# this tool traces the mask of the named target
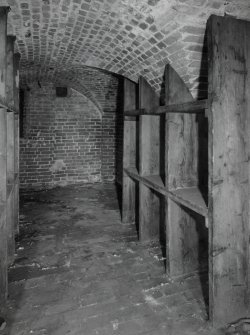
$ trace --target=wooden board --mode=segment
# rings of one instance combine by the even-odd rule
[[[154,175],[146,176],[139,176],[137,168],[129,168],[125,169],[125,173],[129,176],[136,181],[140,182],[149,188],[162,195],[171,199],[176,203],[189,209],[202,216],[207,218],[208,214],[208,209],[205,201],[204,196],[197,187],[184,188],[180,189],[172,190],[168,190],[163,183],[161,176]]]
[[[139,172],[140,176],[151,175],[160,175],[160,152],[161,148],[160,137],[160,116],[152,116],[144,115],[139,117]],[[160,219],[160,200],[159,195],[142,183],[139,183],[139,237],[141,241],[145,242],[159,239]],[[139,80],[139,108],[153,108],[159,106],[159,98],[151,87],[144,78],[140,77]]]
[[[8,288],[8,281],[7,276],[8,264],[7,243],[7,239],[6,218],[6,204],[0,206],[1,213],[0,218],[0,256],[1,254],[0,261],[0,297],[1,307],[3,303],[7,298]]]
[[[144,108],[126,111],[126,115],[128,116],[147,115],[154,115],[170,113],[189,113],[187,114],[196,113],[203,113],[207,110],[208,102],[205,98],[204,100],[198,100],[184,103],[167,105],[165,106],[161,106],[149,109],[150,108]]]
[[[6,215],[6,184],[7,182],[6,177],[7,161],[6,154],[7,156],[6,149],[7,136],[6,127],[6,113],[5,109],[0,108],[0,197],[1,209],[2,213],[0,221],[0,301],[2,305],[7,296],[8,289],[7,276],[8,259],[7,256],[7,238]],[[0,53],[0,96],[6,97],[5,96],[6,64],[6,43],[7,21],[7,7],[0,7],[0,46],[1,44]]]
[[[208,217],[208,209],[204,199],[203,195],[197,187],[184,188],[170,191],[167,189],[163,183],[161,176],[154,175],[146,176],[140,176],[136,168],[129,168],[124,170],[126,174],[136,181],[140,182],[144,185],[158,193],[169,198],[175,202],[201,215],[201,216]]]
[[[186,188],[178,189],[173,191],[169,191],[169,197],[176,202],[184,206],[205,217],[209,216],[208,215],[208,209],[204,199],[204,197],[200,191],[199,188],[195,187],[188,187],[190,188]]]
[[[137,163],[137,122],[135,118],[131,120],[131,119],[124,120],[123,149],[123,168],[135,167]],[[122,204],[122,223],[130,223],[135,222],[136,212],[136,186],[134,181],[123,171]],[[125,78],[124,81],[124,112],[131,109],[136,108],[136,103],[137,85],[133,82]]]
[[[168,201],[167,208],[169,217],[172,219],[171,223],[167,225],[166,249],[167,265],[167,272],[172,278],[201,271],[203,265],[199,263],[202,256],[200,252],[204,247],[203,245],[206,241],[206,234],[204,234],[205,226],[205,219],[195,212],[190,210],[186,207],[184,207],[169,198]]]
[[[128,168],[130,169],[125,169],[125,173],[133,179],[141,183],[150,188],[156,192],[163,195],[167,195],[168,193],[163,183],[161,176],[152,175],[150,176],[141,176],[138,174],[138,170],[135,168]]]
[[[7,296],[7,289],[8,285],[7,280],[8,257],[7,250],[7,244],[8,236],[6,220],[7,195],[7,180],[6,171],[7,157],[6,144],[7,140],[6,123],[6,111],[0,108],[0,208],[1,212],[0,219],[0,300],[1,302],[5,300]],[[0,17],[0,41],[1,39],[1,15]]]
[[[19,139],[20,135],[19,126],[20,125],[19,118],[19,113],[15,115],[14,133],[15,143],[14,147],[15,149],[15,154],[14,152],[15,160],[15,164],[14,169],[16,178],[15,179],[15,183],[14,204],[14,218],[15,230],[15,234],[19,234]],[[20,54],[15,52],[14,57],[14,101],[15,109],[19,111],[19,70]]]
[[[160,116],[156,115],[141,115],[139,118],[139,175],[160,175]],[[140,108],[144,108],[157,107],[159,104],[159,98],[151,87],[142,76],[139,79],[139,84]]]
[[[14,184],[15,162],[15,137],[14,139],[15,117],[14,112],[7,112],[7,190],[10,186],[11,191],[7,199],[7,207],[6,216],[8,235],[8,260],[10,265],[14,261],[15,247],[15,226],[14,217],[15,203]],[[11,36],[7,36],[7,59],[6,82],[6,98],[8,102],[14,105],[14,47],[15,37]]]
[[[166,131],[167,137],[166,142],[168,143],[166,156],[168,157],[167,167],[167,182],[169,189],[173,189],[196,186],[198,182],[197,180],[198,162],[198,137],[196,117],[195,115],[178,114],[172,114],[167,116],[166,123]],[[166,89],[166,103],[170,104],[182,101],[183,102],[189,101],[193,99],[191,94],[182,80],[178,75],[171,67],[171,66],[167,64],[165,77],[167,78]]]
[[[177,204],[178,197],[174,192],[167,202],[166,209],[166,236],[167,272],[171,277],[180,276],[197,270],[200,266],[199,261],[200,257],[199,253],[201,243],[203,243],[207,233],[205,228],[204,219],[193,212],[182,207],[183,200]],[[166,179],[165,184],[170,192],[180,188],[198,187],[198,130],[195,115],[181,114],[169,114],[166,118]],[[192,101],[193,99],[191,94],[182,80],[170,65],[167,65],[165,72],[165,101],[166,105],[183,103]],[[199,228],[204,226],[204,232]]]
[[[210,173],[209,190],[209,219],[210,239],[209,243],[210,265],[210,316],[215,326],[223,326],[248,315],[249,301],[249,273],[250,269],[249,260],[249,167],[250,94],[250,80],[249,76],[250,62],[250,22],[242,21],[227,17],[220,17],[212,16],[208,23],[209,77],[209,99],[211,103],[209,110],[209,167]]]

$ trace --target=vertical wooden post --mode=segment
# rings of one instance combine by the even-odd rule
[[[135,168],[136,166],[137,149],[136,140],[136,133],[137,123],[136,118],[126,118],[125,116],[124,121],[123,151],[123,168]],[[123,223],[131,223],[135,222],[136,210],[136,185],[134,181],[123,171],[123,193],[122,197],[123,201],[122,206],[122,219]],[[125,78],[124,81],[124,111],[136,109],[136,93],[137,85],[131,81]]]
[[[160,175],[160,116],[142,115],[139,118],[139,173],[141,176]],[[146,242],[153,240],[159,239],[160,217],[160,196],[141,182],[139,184],[139,237],[141,241]],[[139,77],[139,108],[146,108],[148,109],[159,106],[159,99],[158,97],[152,88],[143,77]]]
[[[4,302],[7,296],[8,289],[7,274],[8,265],[7,246],[7,237],[6,214],[6,193],[7,195],[6,186],[7,156],[6,145],[7,140],[6,121],[6,112],[4,108],[0,108],[0,305]],[[0,7],[0,73],[0,96],[5,98],[6,65],[6,47],[7,25],[7,18],[9,7]]]
[[[14,136],[15,142],[14,146],[15,150],[14,155],[14,206],[14,218],[15,234],[19,234],[19,144],[20,132],[19,128],[20,122],[19,118],[20,116],[18,112],[19,112],[19,70],[20,54],[15,52],[14,57],[14,106],[17,113],[15,113],[14,130]]]
[[[170,114],[166,116],[166,187],[170,190],[189,187],[194,187],[198,185],[198,170],[197,166],[198,150],[198,140],[197,123],[194,115],[182,114]],[[179,276],[199,270],[199,248],[200,238],[197,225],[197,221],[199,221],[199,216],[168,198],[166,205],[166,242],[167,272],[172,277]],[[189,102],[193,100],[192,96],[185,84],[179,76],[170,65],[166,65],[165,75],[166,104],[168,105]]]
[[[209,271],[210,283],[210,294],[209,299],[210,317],[215,326],[221,326],[247,316],[249,311],[250,268],[249,249],[249,220],[250,214],[249,201],[250,171],[249,167],[250,147],[249,131],[250,127],[250,79],[249,75],[250,63],[250,22],[235,19],[227,17],[219,17],[213,16],[209,19],[208,26],[209,78],[209,99],[210,103],[209,114],[209,176],[209,228],[210,232],[209,245],[210,267]]]
[[[14,144],[15,146],[14,133],[14,111],[8,111],[7,116],[7,210],[6,215],[8,235],[8,260],[10,265],[14,261],[15,246],[15,235],[14,212],[14,164],[15,166],[14,157],[15,151]],[[8,104],[14,106],[14,73],[13,69],[14,59],[14,50],[15,36],[7,36],[7,58],[6,81],[6,97]]]

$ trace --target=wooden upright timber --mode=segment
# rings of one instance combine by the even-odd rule
[[[137,147],[137,127],[136,118],[128,119],[124,121],[123,161],[123,167],[124,169],[132,167],[136,167]],[[123,190],[122,217],[122,222],[127,223],[135,222],[136,208],[136,185],[134,181],[130,178],[124,170],[123,173]],[[136,108],[136,97],[137,85],[133,82],[127,79],[124,79],[124,113],[130,109]]]
[[[166,179],[165,184],[174,197],[169,197],[166,206],[166,238],[167,272],[172,277],[179,276],[199,270],[199,261],[200,235],[197,229],[197,221],[203,218],[194,214],[181,205],[187,203],[178,201],[178,195],[182,196],[181,189],[197,189],[198,183],[198,134],[197,129],[196,116],[192,114],[168,114],[166,118],[166,152],[165,156],[166,160]],[[170,65],[166,65],[165,75],[166,104],[169,105],[188,102],[192,103],[192,96],[182,80]],[[201,228],[202,222],[198,222]],[[195,207],[188,207],[195,210]]]
[[[160,175],[160,116],[142,115],[139,118],[139,176],[152,175]],[[160,216],[160,200],[159,195],[154,192],[143,183],[139,182],[139,237],[141,241],[145,242],[159,238]],[[140,108],[156,108],[159,104],[159,98],[143,77],[139,77],[139,100]]]
[[[209,107],[209,168],[210,172],[209,187],[209,218],[210,240],[209,246],[210,264],[209,274],[210,278],[210,316],[215,326],[222,326],[249,315],[250,262],[249,255],[249,219],[250,215],[249,200],[249,188],[250,184],[249,173],[250,142],[249,138],[250,124],[250,80],[249,76],[250,62],[250,22],[239,20],[233,18],[212,16],[208,22],[209,79],[209,99],[211,103]]]
[[[208,105],[208,102],[205,98],[204,100],[200,100],[177,104],[170,104],[165,106],[161,106],[153,108],[149,108],[149,107],[145,108],[129,110],[125,112],[126,117],[127,116],[149,115],[158,115],[172,113],[185,113],[189,114],[196,113],[202,113],[206,110]]]
[[[7,194],[7,210],[6,215],[8,235],[8,260],[10,265],[14,261],[15,247],[15,224],[14,220],[15,200],[14,188],[15,178],[15,140],[14,127],[15,117],[14,112],[10,111],[7,115],[7,190],[10,190]],[[7,60],[6,83],[6,94],[7,100],[10,104],[14,105],[14,51],[15,36],[7,36]]]
[[[15,146],[14,144],[15,152],[15,159],[14,174],[15,178],[14,187],[14,215],[15,233],[18,234],[19,232],[19,139],[20,135],[19,130],[19,122],[20,124],[19,117],[19,69],[20,55],[19,53],[15,53],[14,56],[14,104],[15,108],[18,112],[18,113],[15,113],[15,121],[14,130]]]
[[[7,177],[6,173],[7,169],[7,149],[6,151],[7,144],[6,117],[6,113],[5,109],[0,107],[0,305],[3,306],[4,302],[7,297],[8,288],[7,277],[8,259],[7,250],[7,237],[8,235],[7,231],[6,218],[6,212],[7,182]],[[6,71],[6,47],[7,25],[7,18],[9,7],[0,7],[0,75],[0,95],[5,97]]]

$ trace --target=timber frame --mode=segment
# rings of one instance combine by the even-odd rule
[[[124,132],[123,163],[123,202],[122,217],[124,223],[137,222],[139,238],[142,242],[157,240],[164,241],[166,249],[166,270],[170,277],[184,276],[193,272],[201,270],[200,257],[201,248],[207,245],[207,253],[209,268],[209,318],[215,327],[223,326],[238,319],[247,317],[249,310],[250,267],[249,260],[249,231],[250,205],[249,201],[250,167],[250,133],[250,22],[224,17],[210,16],[207,25],[208,49],[208,99],[195,101],[185,84],[169,64],[165,68],[165,106],[159,106],[159,99],[146,80],[140,76],[138,85],[126,79],[124,83]]]
[[[15,236],[19,229],[19,136],[19,67],[20,55],[14,52],[15,36],[7,36],[7,19],[9,7],[0,7],[0,43],[1,47],[0,52],[0,145],[0,306],[3,307],[8,294],[8,266],[12,264],[14,260],[15,248]]]

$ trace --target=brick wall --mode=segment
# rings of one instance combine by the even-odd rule
[[[102,115],[95,105],[83,95],[70,88],[68,98],[56,98],[55,93],[55,88],[52,83],[42,82],[38,85],[37,81],[29,84],[29,90],[25,89],[25,101],[23,125],[23,137],[20,141],[20,184],[22,188],[29,187],[46,187],[56,185],[83,182],[114,181],[118,166],[121,161],[121,142],[119,147],[117,138],[122,136],[122,128],[117,129],[118,102],[118,79],[117,84],[112,86],[113,94],[112,96],[109,84],[106,88],[102,81],[103,90],[106,90],[105,111]],[[108,91],[110,102],[110,110],[108,110]],[[96,85],[97,89],[101,85]]]

